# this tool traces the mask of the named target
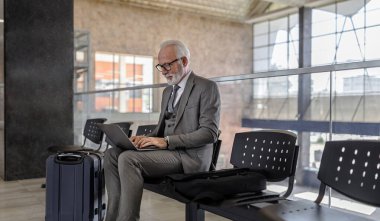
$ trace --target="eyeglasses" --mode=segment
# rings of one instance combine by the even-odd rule
[[[178,61],[179,60],[181,59],[179,58],[176,59],[168,63],[160,64],[158,64],[155,66],[158,71],[163,72],[164,70],[169,71],[171,70],[171,65],[172,67],[173,63]]]

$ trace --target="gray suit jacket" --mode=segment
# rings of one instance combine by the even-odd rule
[[[220,117],[220,94],[216,83],[212,81],[196,75],[191,72],[180,100],[177,113],[176,121],[174,127],[174,134],[169,137],[169,149],[179,151],[182,162],[184,173],[208,171],[212,158],[213,144],[218,138],[218,129]],[[166,111],[172,88],[172,85],[164,88],[161,105],[161,111],[157,128],[147,136],[163,137],[165,125],[164,115]]]

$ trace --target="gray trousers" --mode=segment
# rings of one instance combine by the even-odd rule
[[[144,181],[143,176],[154,177],[161,177],[168,174],[183,172],[181,159],[177,151],[162,150],[152,151],[127,151],[117,148],[112,148],[106,151],[104,160],[105,182],[108,195],[108,203],[107,208],[106,221],[135,221],[140,219],[140,208]]]

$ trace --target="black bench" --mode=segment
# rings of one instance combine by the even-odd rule
[[[176,200],[182,202],[183,200],[182,196],[178,195],[172,193],[166,189],[166,184],[164,178],[154,178],[144,177],[144,189],[148,190],[155,193],[171,198]],[[189,202],[190,203],[185,203],[185,206],[186,220],[196,220],[204,218],[204,212],[198,210],[198,205],[197,203]],[[211,165],[209,170],[211,171],[215,170],[220,149],[222,141],[218,139],[216,143],[214,143],[213,148],[213,153]]]
[[[351,140],[347,141],[332,141],[326,142],[318,174],[318,178],[321,182],[318,196],[315,202],[311,202],[302,200],[298,201],[284,201],[277,204],[271,205],[260,209],[260,213],[269,220],[289,220],[296,221],[300,220],[317,221],[366,221],[371,219],[341,210],[320,205],[325,194],[325,190],[327,186],[345,196],[362,203],[376,207],[380,207],[380,141],[372,140],[373,141],[365,140]]]
[[[380,207],[380,141],[351,141],[334,141],[326,142],[317,179],[321,181],[318,198],[313,202],[302,200],[297,201],[285,200],[281,200],[263,204],[252,204],[248,206],[238,206],[227,208],[215,208],[200,204],[200,208],[234,220],[286,221],[366,221],[373,220],[368,218],[342,210],[319,205],[324,197],[327,186],[345,196],[365,204],[377,207]]]
[[[223,212],[225,206],[229,207],[234,206],[247,205],[253,202],[260,202],[273,201],[286,198],[291,192],[293,188],[294,178],[295,171],[298,153],[298,146],[295,145],[296,141],[296,135],[286,131],[273,130],[271,131],[259,131],[240,133],[236,133],[232,150],[231,163],[235,168],[249,168],[260,172],[264,174],[269,182],[279,182],[288,179],[288,190],[282,195],[268,191],[260,193],[247,193],[232,197],[218,204],[222,206],[216,206],[200,204],[196,202],[186,202],[186,221],[195,221],[204,220],[204,210],[217,213],[214,209]],[[160,181],[156,183],[146,180],[143,188],[179,201],[184,202],[183,197],[166,191],[165,184]],[[220,149],[220,140],[213,146]],[[230,216],[223,214],[222,215],[228,218],[234,218]],[[217,158],[213,157],[214,164]]]

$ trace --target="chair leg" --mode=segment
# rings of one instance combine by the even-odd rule
[[[186,216],[186,221],[204,221],[205,219],[205,213],[203,209],[200,209],[198,204],[190,202],[191,203],[186,203],[186,212],[185,210]]]

